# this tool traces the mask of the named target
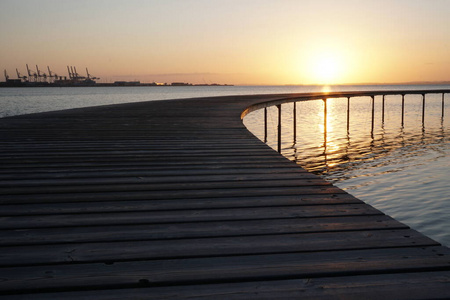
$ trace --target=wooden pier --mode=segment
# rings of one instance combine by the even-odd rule
[[[408,227],[290,162],[248,132],[241,120],[241,112],[265,106],[267,101],[278,104],[301,98],[324,98],[332,95],[311,94],[307,95],[272,95],[224,97],[146,102],[96,107],[27,115],[0,119],[0,299],[272,299],[291,298],[314,299],[450,299],[450,249]],[[358,93],[341,95],[348,98]]]

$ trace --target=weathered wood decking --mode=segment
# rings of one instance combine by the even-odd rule
[[[0,299],[154,299],[181,298],[230,299],[240,298],[275,299],[290,297],[321,299],[418,299],[450,297],[450,250],[286,160],[247,131],[240,119],[241,112],[250,105],[284,96],[243,96],[202,99],[162,101],[70,110],[0,119],[0,212]]]

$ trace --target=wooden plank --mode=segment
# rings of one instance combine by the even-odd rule
[[[43,165],[51,163],[74,163],[99,162],[125,162],[148,161],[160,161],[166,159],[171,161],[174,155],[179,161],[183,158],[194,160],[196,158],[201,159],[206,154],[202,153],[174,153],[171,155],[154,154],[148,155],[118,155],[114,156],[110,155],[88,156],[82,156],[64,157],[59,155],[52,157],[16,157],[12,156],[1,159],[7,162],[8,165],[13,164],[43,164]],[[242,160],[243,158],[252,156],[252,151],[238,153]],[[225,156],[228,154],[224,152],[215,154],[213,153],[207,155],[213,157]],[[268,158],[274,158],[272,153],[255,153],[255,155],[264,155]],[[236,157],[229,153],[229,155],[233,160]]]
[[[3,187],[0,191],[0,195],[54,194],[74,193],[121,192],[150,191],[165,191],[188,190],[221,189],[259,188],[275,187],[330,186],[332,184],[322,179],[310,178],[304,179],[299,178],[295,179],[273,180],[247,180],[243,181],[237,180],[230,181],[194,182],[187,181],[183,182],[173,182],[147,183],[146,180],[138,180],[132,183],[116,184],[112,183],[85,185],[81,184],[77,185],[41,185],[23,186]]]
[[[53,292],[0,296],[0,299],[17,300],[50,300],[54,299],[77,300],[81,299],[88,300],[121,300],[129,298],[136,299],[216,299],[220,300],[251,299],[309,299],[313,300],[338,299],[360,299],[375,300],[384,299],[407,300],[440,299],[450,299],[450,271],[441,271],[439,272],[402,273],[393,274],[363,275],[339,277],[329,277],[245,282],[214,284],[206,284],[160,287],[147,287],[143,284],[136,288],[110,289],[99,287],[95,290],[87,291]]]
[[[80,173],[84,173],[88,174],[94,172],[117,172],[121,173],[126,172],[161,172],[173,173],[183,171],[186,175],[190,172],[211,172],[215,170],[221,170],[235,172],[248,170],[248,172],[258,172],[260,169],[262,173],[266,169],[274,170],[279,169],[288,172],[305,172],[307,171],[299,167],[294,169],[292,163],[271,161],[257,162],[250,160],[245,160],[238,162],[232,162],[210,163],[206,161],[203,163],[199,162],[181,163],[168,163],[164,165],[160,163],[147,163],[143,162],[140,164],[133,163],[109,164],[101,164],[95,165],[89,164],[67,165],[69,164],[46,166],[34,166],[30,165],[16,166],[8,168],[0,169],[0,175],[3,179],[10,175],[13,179],[22,178],[27,178],[26,176],[33,178],[35,174],[43,176],[54,174],[64,176],[64,174],[74,174],[75,176]]]
[[[47,141],[49,142],[36,141],[32,143],[28,140],[24,142],[18,141],[14,143],[5,144],[0,142],[1,147],[0,156],[12,154],[20,156],[23,155],[31,155],[39,150],[38,156],[59,154],[64,155],[77,155],[77,153],[86,154],[97,154],[101,152],[114,153],[147,153],[167,151],[174,152],[180,149],[184,151],[211,151],[215,152],[217,151],[234,150],[245,151],[254,149],[258,151],[271,151],[271,148],[258,140],[250,139],[238,139],[234,141],[229,139],[223,139],[219,140],[220,136],[216,139],[210,138],[192,140],[192,139],[182,141],[178,140],[163,140],[157,141],[153,140],[137,139],[133,141],[127,140],[117,139],[109,141],[104,140],[96,143],[88,141],[78,141],[74,140],[61,143],[56,140]]]
[[[271,168],[259,165],[251,165],[245,166],[239,165],[207,167],[209,166],[184,166],[163,169],[160,167],[127,167],[114,169],[110,167],[109,169],[95,168],[89,168],[88,170],[70,169],[62,168],[58,170],[34,170],[31,173],[29,169],[21,171],[16,170],[6,173],[0,173],[0,178],[3,182],[7,180],[15,180],[19,183],[24,180],[49,179],[107,178],[147,177],[158,177],[163,176],[168,177],[179,176],[181,172],[185,176],[225,175],[250,174],[297,174],[298,178],[314,178],[315,175],[311,174],[300,168],[294,168],[286,166],[275,166]]]
[[[184,149],[234,149],[238,148],[243,149],[265,149],[260,145],[266,145],[258,140],[238,140],[235,142],[208,139],[195,141],[190,140],[180,141],[174,141],[162,140],[157,142],[153,141],[146,142],[142,141],[129,142],[125,143],[110,141],[112,142],[88,142],[78,143],[74,142],[58,143],[57,141],[49,143],[41,143],[37,142],[29,143],[10,143],[0,142],[1,147],[0,154],[14,153],[17,154],[31,154],[37,151],[45,151],[45,153],[75,153],[80,150],[90,152],[111,151],[111,149],[123,151],[150,150],[173,150],[181,147]]]
[[[42,162],[51,161],[88,161],[97,160],[102,161],[106,159],[111,160],[124,160],[129,159],[134,160],[144,158],[159,158],[175,156],[179,157],[183,157],[187,156],[191,157],[196,156],[223,156],[230,155],[230,152],[225,149],[184,149],[179,147],[178,149],[172,151],[168,150],[162,150],[146,151],[142,150],[128,151],[116,151],[112,150],[108,151],[92,152],[81,151],[77,152],[59,153],[49,153],[45,152],[33,154],[21,154],[14,152],[4,155],[0,155],[0,159],[4,159],[10,161],[38,161]],[[243,156],[259,155],[274,156],[277,154],[268,149],[262,149],[233,149],[232,153]]]
[[[218,132],[218,130],[213,130],[207,133],[203,133],[199,131],[170,131],[153,133],[150,138],[148,132],[137,133],[136,130],[132,130],[126,131],[111,129],[114,133],[106,131],[90,130],[89,135],[86,135],[86,132],[81,130],[77,132],[71,131],[67,131],[63,132],[55,130],[49,131],[47,135],[42,135],[37,132],[34,133],[28,130],[23,131],[15,130],[8,131],[6,134],[2,133],[2,136],[13,142],[22,142],[25,138],[29,141],[44,142],[52,142],[56,140],[61,141],[71,141],[75,140],[80,141],[108,141],[120,139],[122,142],[140,140],[159,140],[164,138],[174,140],[185,140],[182,138],[177,138],[177,135],[192,135],[191,141],[199,141],[209,139],[215,139],[220,138],[231,141],[244,140],[248,138],[252,138],[252,136],[243,132],[236,132],[232,134],[224,132]]]
[[[264,281],[199,285],[179,286],[175,289],[171,287],[166,287],[131,289],[120,290],[115,294],[111,291],[100,291],[92,293],[98,299],[120,299],[120,297],[146,297],[158,299],[262,299],[344,299],[361,299],[374,300],[385,299],[406,300],[429,299],[450,299],[450,271],[442,272],[404,273],[395,274],[365,275],[338,277],[312,278],[272,281]],[[60,296],[68,300],[88,294],[80,292],[78,293],[65,293]],[[55,294],[46,294],[52,299]]]
[[[326,216],[344,216],[367,215],[377,215],[382,213],[372,207],[361,204],[346,204],[342,205],[286,206],[261,207],[224,209],[198,209],[162,211],[129,212],[74,214],[68,214],[25,216],[0,217],[0,229],[18,229],[52,227],[67,227],[88,225],[131,224],[150,224],[163,223],[186,222],[212,221],[245,220],[289,218],[306,218]]]
[[[123,287],[164,286],[195,284],[255,281],[344,276],[362,275],[397,272],[412,272],[441,271],[442,265],[450,264],[450,253],[447,248],[441,247],[424,248],[388,249],[307,253],[212,258],[127,262],[108,264],[86,264],[41,266],[0,269],[2,280],[0,284],[0,291],[23,292],[27,290],[38,291],[53,289],[63,291],[85,288],[99,289]]]
[[[0,246],[12,246],[25,245],[100,242],[131,241],[161,239],[179,239],[209,237],[217,237],[298,233],[329,232],[389,229],[407,229],[407,226],[385,215],[364,216],[358,216],[279,219],[223,221],[207,221],[191,223],[181,223],[130,225],[88,226],[67,228],[45,228],[41,229],[31,228],[24,230],[13,229],[9,230],[2,230],[0,234]]]
[[[201,153],[206,155],[220,153],[224,153],[230,150],[237,152],[235,153],[248,152],[265,154],[273,151],[269,148],[261,147],[261,145],[225,144],[221,145],[199,144],[166,145],[151,146],[145,145],[137,145],[133,148],[118,147],[112,144],[101,147],[89,147],[85,145],[76,147],[68,147],[64,148],[52,147],[53,148],[26,146],[16,143],[14,148],[10,147],[7,148],[3,147],[0,151],[0,159],[7,157],[25,158],[30,157],[34,158],[59,157],[96,157],[100,155],[114,156],[145,155],[150,154],[171,155],[178,153],[187,153],[194,154]]]
[[[184,182],[172,182],[148,183],[144,180],[138,180],[134,183],[122,184],[113,184],[71,185],[51,185],[23,186],[3,187],[0,191],[0,195],[19,195],[36,194],[81,193],[114,192],[156,191],[196,190],[229,189],[252,188],[283,187],[296,187],[307,186],[311,187],[318,186],[331,186],[331,184],[321,179],[306,179],[298,178],[296,179],[274,180],[251,180],[239,181],[241,180],[210,182],[192,182],[188,181]],[[136,183],[141,181],[143,183]]]
[[[199,156],[191,156],[181,158],[177,156],[160,158],[156,157],[150,158],[136,158],[130,157],[126,160],[122,159],[118,160],[101,159],[95,160],[82,160],[69,162],[63,159],[59,160],[54,159],[47,162],[21,161],[17,162],[5,161],[0,165],[0,168],[6,169],[6,171],[16,168],[39,168],[68,167],[87,167],[110,166],[133,166],[140,165],[163,166],[185,165],[212,164],[219,164],[230,163],[234,164],[241,163],[283,163],[292,166],[294,164],[281,157],[271,156],[260,157],[262,156],[245,156],[231,155],[229,156],[213,156],[209,157]]]
[[[201,209],[224,208],[264,207],[283,206],[319,205],[352,204],[362,204],[362,201],[348,194],[333,194],[331,195],[299,195],[277,196],[236,197],[226,198],[174,199],[169,201],[153,200],[146,200],[146,199],[135,201],[131,200],[121,201],[95,201],[85,202],[81,205],[78,203],[48,203],[18,204],[5,204],[1,206],[0,216],[17,216],[36,215],[59,214],[92,213],[128,212],[174,210]]]
[[[0,204],[48,203],[63,202],[80,202],[103,201],[147,200],[162,200],[181,199],[204,198],[244,197],[252,196],[254,197],[258,196],[311,195],[323,195],[346,194],[342,190],[333,186],[317,186],[293,187],[286,186],[282,187],[268,187],[213,189],[193,190],[153,191],[102,192],[88,193],[46,194],[20,195],[0,195]]]
[[[227,256],[303,252],[315,252],[322,251],[368,249],[402,247],[433,246],[440,244],[411,229],[403,230],[381,230],[361,231],[312,233],[256,236],[227,237],[174,240],[137,241],[105,243],[80,243],[57,245],[14,246],[5,248],[0,258],[0,267],[15,266],[72,263],[105,262],[183,258]]]
[[[266,174],[262,173],[250,174],[221,175],[211,174],[206,176],[196,175],[185,175],[184,172],[179,172],[171,176],[164,176],[148,173],[148,175],[134,176],[130,174],[128,177],[115,177],[111,178],[105,177],[87,177],[72,179],[50,178],[52,179],[36,179],[2,180],[0,183],[0,188],[6,188],[7,189],[12,187],[17,188],[31,187],[54,186],[99,185],[115,185],[138,184],[161,183],[175,183],[179,184],[184,183],[207,183],[225,182],[225,184],[235,181],[256,181],[261,180],[277,182],[281,180],[292,180],[307,179],[301,182],[307,183],[325,181],[316,175],[309,173],[272,173]],[[309,179],[317,179],[314,181]]]

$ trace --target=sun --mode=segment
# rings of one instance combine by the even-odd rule
[[[333,52],[323,52],[319,53],[315,53],[310,61],[310,71],[311,80],[318,84],[336,84],[340,82],[342,78],[343,68],[343,61],[341,57],[337,53]]]
[[[316,77],[320,80],[326,82],[320,82],[323,83],[330,83],[330,81],[332,81],[337,78],[339,68],[338,65],[337,61],[331,57],[322,57],[324,58],[319,58],[319,59],[316,63],[315,72]]]
[[[331,40],[327,40],[323,41],[317,41],[303,48],[296,50],[292,60],[294,63],[293,68],[303,84],[322,85],[335,85],[349,83],[352,77],[355,73],[355,66],[354,62],[355,56],[351,51],[338,42],[334,42]]]

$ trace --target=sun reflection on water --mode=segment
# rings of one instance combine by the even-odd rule
[[[323,86],[321,90],[322,93],[330,93],[332,90],[330,86]]]

